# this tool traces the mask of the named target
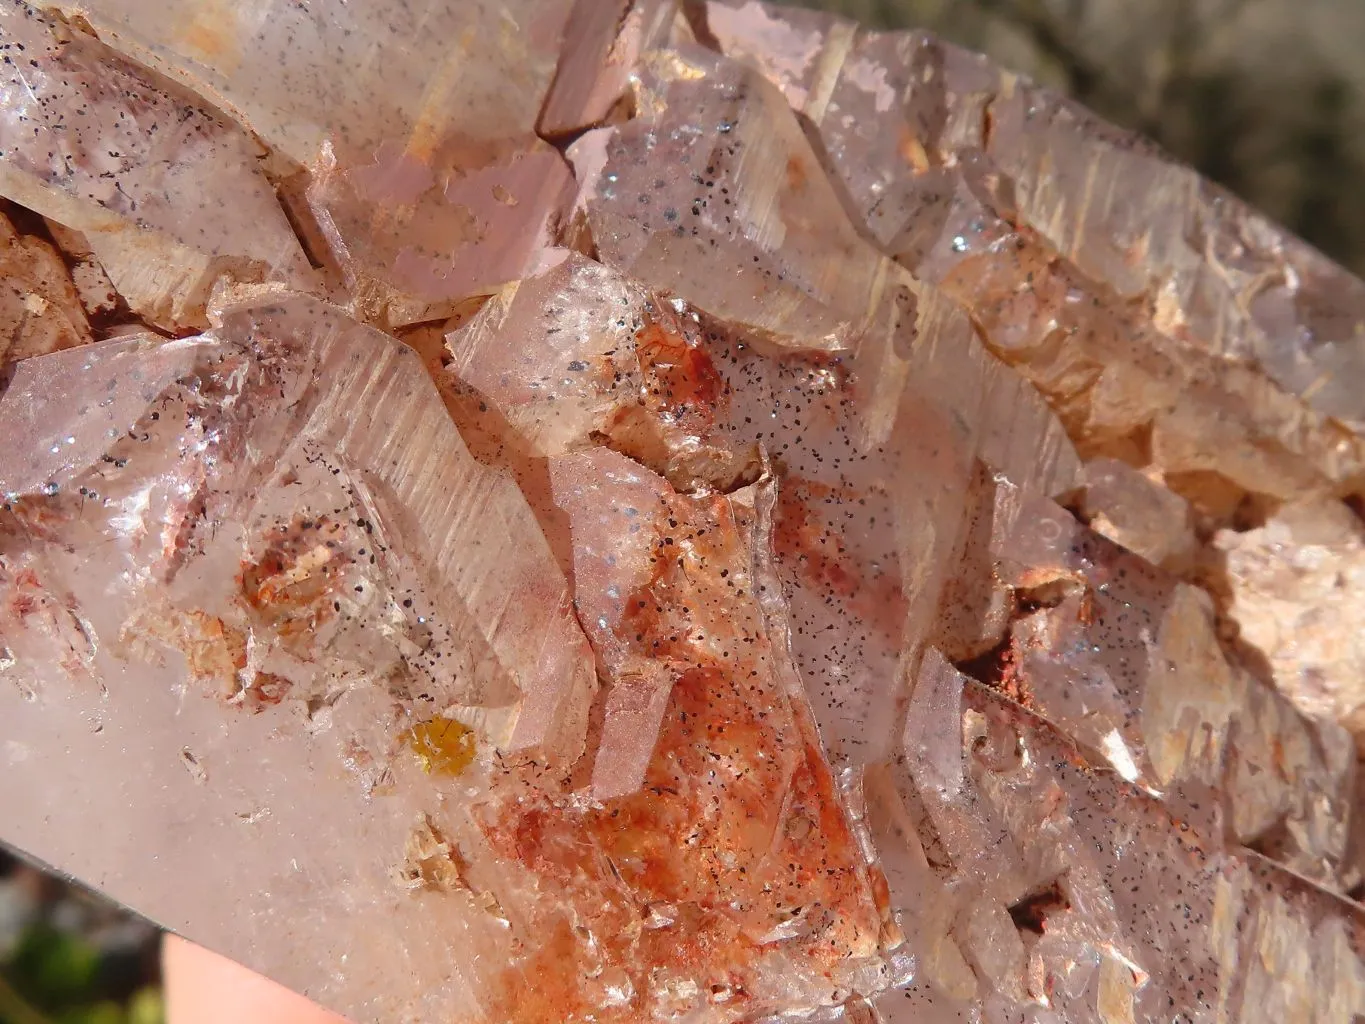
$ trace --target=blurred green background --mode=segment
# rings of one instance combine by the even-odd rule
[[[161,1024],[163,1017],[158,982],[157,931],[153,926],[77,886],[67,884],[0,852],[0,1023],[5,1024]]]
[[[1118,124],[1143,132],[1174,154],[1261,208],[1358,273],[1365,273],[1365,121],[1361,105],[1365,89],[1365,0],[807,0],[806,5],[836,10],[879,28],[923,27],[994,57],[997,62],[1068,92]],[[158,1024],[163,1016],[157,990],[156,929],[81,890],[0,854],[0,1024]]]

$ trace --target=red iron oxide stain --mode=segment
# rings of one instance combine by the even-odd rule
[[[840,492],[824,484],[799,476],[783,476],[778,492],[778,504],[773,533],[773,546],[779,562],[810,586],[831,598],[844,602],[848,612],[873,625],[889,636],[898,636],[904,625],[907,603],[898,580],[887,574],[878,574],[869,579],[858,575],[855,560],[845,546],[841,533],[826,522],[820,511],[820,505],[828,504],[837,509],[839,504],[856,502],[857,494]]]
[[[1030,685],[1022,670],[1020,654],[1012,643],[1002,651],[1000,658],[1000,688],[1008,697],[1028,707],[1036,707]]]
[[[194,681],[207,689],[211,695],[227,700],[233,699],[240,687],[240,674],[247,664],[247,638],[243,631],[227,623],[220,617],[198,609],[188,610],[161,607],[145,609],[142,614],[135,614],[125,627],[127,636],[158,642],[183,653],[189,674]]]
[[[737,1008],[750,1003],[750,981],[767,949],[781,947],[819,967],[833,965],[851,954],[868,955],[879,924],[863,896],[865,884],[851,835],[833,798],[832,784],[815,751],[778,750],[778,732],[744,699],[741,687],[715,669],[695,668],[679,677],[642,791],[580,812],[548,801],[523,805],[489,831],[500,850],[543,879],[563,885],[565,901],[594,942],[569,942],[561,933],[521,968],[529,983],[505,1019],[537,1024],[568,1020],[637,1021],[666,1000],[653,987],[657,970],[692,979]],[[620,1006],[603,1008],[592,975],[627,979],[632,996]],[[775,929],[792,920],[797,936],[785,942],[772,938]],[[649,926],[661,913],[671,924]]]
[[[27,495],[3,502],[0,506],[0,538],[11,536],[28,540],[54,543],[60,541],[62,527],[68,526],[78,513],[79,504],[73,509],[70,502],[60,499]]]
[[[649,390],[670,405],[709,411],[714,409],[723,392],[724,382],[708,354],[658,323],[650,323],[636,334],[636,350]]]
[[[245,691],[244,705],[254,712],[259,712],[268,707],[278,706],[293,688],[293,682],[274,673],[262,672],[257,674],[250,687]]]
[[[244,561],[240,576],[241,596],[259,619],[276,631],[287,649],[299,655],[311,642],[314,630],[334,614],[333,596],[341,585],[341,570],[353,561],[343,546],[346,530],[342,524],[327,517],[296,517],[292,521],[270,532],[266,548],[255,561]]]
[[[1087,586],[1080,599],[1077,615],[1077,621],[1083,625],[1088,626],[1094,623],[1096,614],[1093,591]]]
[[[774,547],[777,554],[785,563],[797,565],[802,576],[812,585],[827,589],[842,598],[853,597],[862,583],[849,572],[846,566],[847,553],[838,534],[825,525],[811,503],[831,490],[826,486],[800,477],[788,476],[782,480],[778,497],[778,511],[774,533]]]
[[[179,623],[179,637],[191,673],[197,678],[218,683],[223,687],[225,695],[234,691],[237,673],[246,667],[247,659],[246,640],[242,632],[224,623],[222,619],[199,611],[191,611],[183,615]]]
[[[25,568],[15,575],[9,598],[7,612],[13,619],[22,620],[36,612],[46,597],[46,592],[42,587],[35,571]]]
[[[834,785],[811,730],[789,702],[774,671],[773,654],[747,586],[748,549],[725,499],[674,496],[655,523],[659,536],[650,579],[631,596],[619,629],[623,640],[642,654],[667,664],[675,679],[654,750],[638,792],[594,804],[571,801],[565,793],[527,786],[526,794],[495,809],[483,825],[492,847],[536,876],[547,909],[535,924],[536,947],[503,978],[504,993],[489,1016],[521,1024],[573,1021],[624,1022],[682,1013],[708,1020],[741,1020],[779,1009],[759,994],[760,983],[774,972],[774,957],[834,997],[835,971],[852,957],[876,956],[882,926],[874,889],[835,796]]]

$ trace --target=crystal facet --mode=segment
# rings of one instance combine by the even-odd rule
[[[0,0],[0,280],[0,839],[359,1021],[578,1022],[1342,1022],[1365,1018],[1365,839],[1362,659],[1365,345],[1353,326],[1365,287],[1185,169],[1065,100],[923,33],[869,33],[840,18],[744,0],[520,0],[504,4],[286,3]]]

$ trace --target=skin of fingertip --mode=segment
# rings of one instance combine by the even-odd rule
[[[168,1024],[349,1024],[345,1020],[284,987],[228,959],[169,933],[163,941],[162,958]]]

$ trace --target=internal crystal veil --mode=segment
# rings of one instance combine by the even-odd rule
[[[554,1022],[1342,1022],[1365,1018],[1365,829],[1356,761],[1365,748],[1365,286],[1216,186],[1065,99],[922,32],[877,33],[832,16],[743,0],[508,0],[504,2],[0,0],[0,839],[358,1021],[547,1024]]]

